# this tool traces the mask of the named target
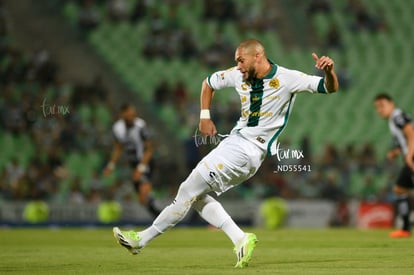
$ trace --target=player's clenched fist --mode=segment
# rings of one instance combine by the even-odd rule
[[[211,119],[200,119],[199,128],[200,132],[204,135],[211,136],[213,136],[217,134],[217,131],[215,125]]]

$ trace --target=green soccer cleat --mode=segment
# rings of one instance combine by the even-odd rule
[[[127,249],[131,254],[135,255],[139,253],[142,247],[139,246],[139,242],[141,238],[137,232],[130,230],[132,231],[122,231],[117,227],[113,227],[113,232],[114,236],[119,244]]]
[[[246,233],[246,234],[242,241],[241,241],[235,246],[234,251],[236,254],[237,258],[237,262],[235,266],[237,268],[242,268],[247,267],[249,262],[251,259],[252,253],[255,247],[258,240],[257,239],[256,235],[252,233]]]

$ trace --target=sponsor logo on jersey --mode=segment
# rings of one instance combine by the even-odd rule
[[[255,139],[258,141],[263,144],[265,143],[265,140],[261,137],[259,136]]]
[[[250,116],[256,117],[254,116],[261,117],[270,117],[274,114],[271,112],[250,112]]]
[[[242,109],[241,114],[242,117],[245,118],[250,116],[253,117],[269,117],[273,116],[273,112],[252,112],[249,110]]]
[[[271,96],[267,96],[266,99],[271,100],[280,100],[280,96],[278,95],[269,95]]]

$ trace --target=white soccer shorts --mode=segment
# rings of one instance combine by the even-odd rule
[[[206,181],[209,186],[219,195],[231,188],[245,181],[254,175],[258,170],[266,155],[265,151],[243,137],[239,134],[232,134],[226,138],[214,149],[199,162],[195,169]]]

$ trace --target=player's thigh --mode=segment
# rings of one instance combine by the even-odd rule
[[[186,201],[186,202],[190,201],[191,203],[195,202],[197,198],[208,193],[212,191],[211,187],[208,183],[200,174],[195,168],[186,179],[184,182],[182,182],[178,190],[175,200],[180,201]]]
[[[239,184],[246,180],[256,173],[264,158],[264,152],[255,145],[240,136],[230,136],[221,143],[203,159],[200,162],[197,166],[196,169],[212,187],[217,192],[223,192],[235,185]]]
[[[400,172],[399,177],[398,175],[397,181],[394,187],[394,192],[398,194],[402,194],[407,193],[411,190],[414,189],[414,173],[409,167],[405,165]]]

